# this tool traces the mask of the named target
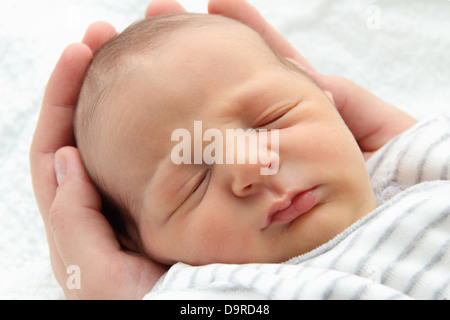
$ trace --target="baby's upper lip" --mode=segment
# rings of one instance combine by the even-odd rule
[[[305,189],[298,191],[291,192],[286,195],[282,199],[274,201],[270,207],[266,216],[266,221],[263,230],[270,226],[272,222],[273,217],[277,212],[282,211],[290,207],[293,201],[293,199],[300,195],[304,193],[306,193],[316,188],[311,188],[309,189]]]

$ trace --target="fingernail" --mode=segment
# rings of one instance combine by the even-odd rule
[[[62,157],[57,155],[55,155],[54,162],[54,166],[57,182],[59,186],[62,183],[66,176],[67,172],[67,164],[66,160]]]

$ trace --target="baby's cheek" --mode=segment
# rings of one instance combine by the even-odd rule
[[[196,217],[189,224],[188,231],[186,235],[189,239],[190,246],[189,250],[193,253],[193,258],[198,260],[205,261],[205,263],[218,262],[217,259],[226,251],[229,244],[229,239],[231,239],[233,235],[232,230],[230,230],[230,226],[219,216],[219,217],[213,214],[205,214],[205,215]]]
[[[189,236],[190,250],[192,257],[196,263],[194,264],[223,263],[243,263],[248,262],[251,257],[252,248],[254,247],[254,237],[251,236],[252,232],[247,228],[241,222],[231,218],[226,219],[226,215],[209,215],[196,220],[195,224],[191,224],[188,232]]]

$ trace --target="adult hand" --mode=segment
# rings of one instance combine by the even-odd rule
[[[209,12],[226,16],[238,20],[259,32],[272,47],[281,55],[293,62],[312,77],[322,88],[332,94],[336,107],[357,141],[366,159],[394,137],[416,123],[412,117],[382,100],[363,88],[344,78],[340,77],[322,75],[316,72],[312,66],[297,52],[295,48],[262,17],[257,10],[244,0],[211,0],[209,4]]]
[[[84,75],[96,50],[116,33],[113,27],[107,23],[99,22],[90,26],[82,43],[69,45],[61,56],[47,84],[39,119],[30,150],[30,160],[33,188],[46,230],[52,266],[56,278],[67,298],[97,299],[102,298],[142,298],[166,270],[163,266],[122,250],[109,224],[102,214],[100,196],[86,174],[78,152],[73,146],[74,142],[72,125],[75,106]],[[148,7],[160,13],[171,12],[180,7],[171,1],[159,1]],[[72,270],[71,266],[76,266],[75,270],[79,270],[79,285],[68,285],[68,270]],[[55,176],[55,169],[58,177],[58,182]]]

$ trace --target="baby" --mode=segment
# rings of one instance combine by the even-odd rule
[[[153,260],[169,265],[182,261],[194,266],[215,263],[278,263],[310,251],[327,242],[375,209],[375,199],[363,156],[354,138],[335,108],[332,97],[289,61],[277,55],[255,31],[238,22],[219,16],[196,14],[178,14],[147,19],[133,25],[103,46],[97,53],[86,75],[77,106],[74,126],[77,146],[91,178],[105,198],[103,210],[116,230],[121,243],[128,249],[144,253]],[[203,132],[215,132],[214,138],[227,136],[226,132],[240,130],[261,135],[266,132],[269,137],[265,144],[259,144],[256,151],[267,155],[251,162],[247,153],[241,161],[174,161],[174,155],[187,159],[205,151],[211,144]],[[193,137],[203,138],[188,144],[193,150],[182,148],[174,133],[181,131]],[[262,174],[264,168],[275,169],[269,174]],[[217,148],[211,154],[218,155],[223,151]]]

